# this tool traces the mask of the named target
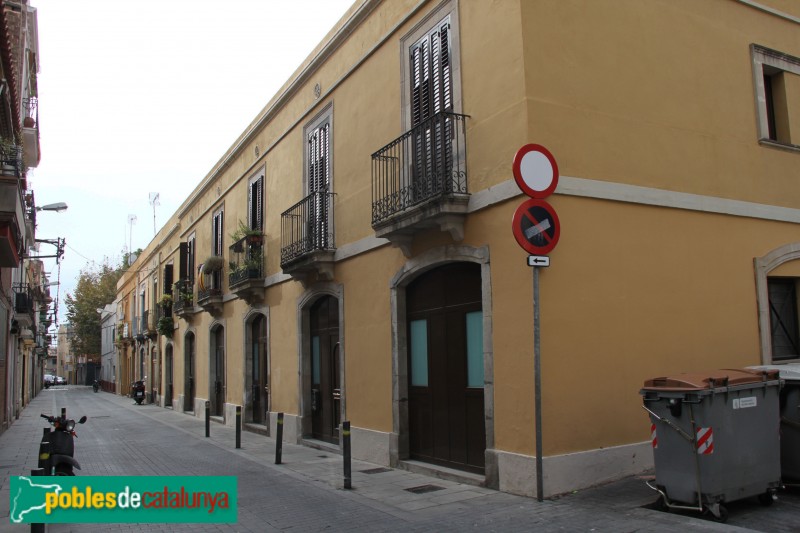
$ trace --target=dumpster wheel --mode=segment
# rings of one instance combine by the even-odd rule
[[[772,505],[776,499],[776,495],[774,490],[770,489],[763,493],[758,495],[758,500],[761,505],[766,507]]]
[[[705,506],[705,510],[710,514],[712,519],[717,522],[724,523],[727,521],[729,514],[728,509],[720,502],[716,503]]]

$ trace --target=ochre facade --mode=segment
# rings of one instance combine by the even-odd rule
[[[354,457],[392,466],[438,465],[463,470],[465,478],[515,493],[535,494],[533,275],[510,227],[514,211],[525,198],[513,180],[511,161],[520,146],[537,142],[554,153],[560,172],[558,188],[547,200],[558,213],[562,232],[548,268],[540,270],[541,394],[544,489],[547,495],[577,489],[652,466],[648,423],[638,392],[644,380],[661,375],[791,361],[798,359],[796,280],[800,279],[800,136],[796,135],[800,105],[800,10],[794,2],[718,0],[434,2],[365,0],[357,2],[200,183],[137,259],[119,285],[119,320],[131,321],[130,335],[118,343],[129,361],[118,388],[146,374],[149,394],[159,405],[203,416],[206,400],[219,421],[232,425],[236,406],[242,406],[248,428],[274,433],[277,413],[286,413],[285,439],[338,448],[340,421],[352,422]],[[173,315],[172,335],[158,334],[155,316]],[[176,309],[182,279],[192,298]],[[256,242],[236,231],[240,225],[255,229]],[[209,269],[218,254],[225,260],[221,270]],[[164,293],[171,293],[172,307],[159,304]],[[792,331],[774,333],[778,319]]]

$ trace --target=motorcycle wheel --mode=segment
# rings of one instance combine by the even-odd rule
[[[74,476],[73,470],[71,466],[67,464],[58,464],[55,468],[55,476]]]
[[[135,400],[138,405],[141,405],[143,400],[143,398],[136,398]]]

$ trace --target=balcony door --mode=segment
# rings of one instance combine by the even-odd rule
[[[165,380],[164,403],[164,407],[172,407],[173,387],[173,347],[170,343],[165,349]]]
[[[442,192],[450,183],[449,177],[452,166],[452,152],[451,141],[453,125],[451,119],[440,113],[453,111],[453,88],[451,72],[450,18],[449,16],[437,24],[410,48],[410,90],[412,141],[412,171],[413,181],[411,194],[413,201],[420,201]]]

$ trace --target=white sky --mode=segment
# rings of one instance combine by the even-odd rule
[[[63,213],[39,212],[36,238],[65,238],[67,244],[57,289],[60,303],[58,323],[66,322],[64,299],[74,288],[80,271],[90,262],[118,264],[130,241],[133,250],[146,247],[154,235],[154,214],[148,193],[160,192],[160,205],[155,208],[155,228],[160,228],[346,11],[355,0],[29,0],[38,11],[40,72],[38,78],[41,163],[29,172],[29,187],[33,188],[38,206],[65,201],[70,207]],[[51,281],[56,281],[58,270],[54,259],[44,259]],[[42,243],[39,253],[51,256],[55,247]],[[137,215],[136,224],[128,225],[129,214]]]

